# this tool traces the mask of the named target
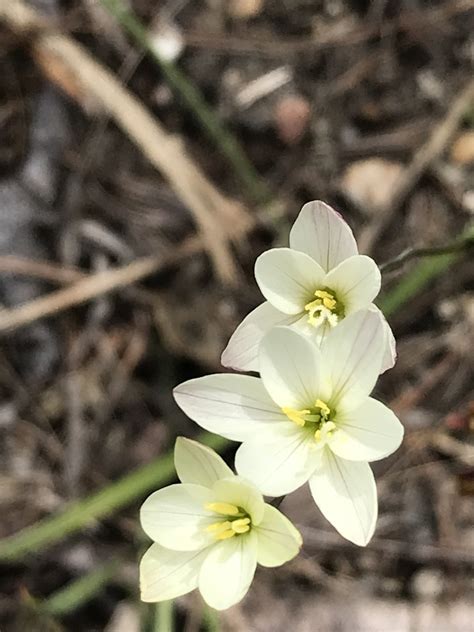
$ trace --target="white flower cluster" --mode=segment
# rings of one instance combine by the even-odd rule
[[[308,481],[316,506],[342,536],[364,547],[373,536],[377,515],[377,490],[369,462],[384,458],[399,448],[404,429],[392,411],[370,395],[380,373],[394,366],[396,345],[391,331],[381,312],[371,303],[380,291],[381,277],[374,260],[359,254],[353,234],[341,216],[323,202],[312,202],[304,206],[290,232],[290,248],[270,249],[256,260],[255,277],[266,301],[249,314],[236,330],[222,356],[223,365],[242,371],[259,371],[260,377],[235,374],[217,374],[187,381],[174,389],[175,400],[188,416],[205,429],[241,443],[235,457],[236,476],[214,451],[188,439],[177,439],[174,462],[181,483],[156,491],[142,505],[141,525],[154,542],[140,563],[142,600],[156,602],[182,595],[198,587],[206,603],[217,609],[225,609],[241,600],[250,586],[257,564],[277,567],[296,556],[302,543],[300,534],[283,514],[263,500],[263,495],[278,497],[292,492]]]

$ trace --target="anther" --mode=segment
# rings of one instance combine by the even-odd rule
[[[204,505],[206,509],[223,515],[230,516],[236,516],[240,513],[238,507],[234,505],[228,503],[222,502],[216,502],[212,503],[208,503]]]

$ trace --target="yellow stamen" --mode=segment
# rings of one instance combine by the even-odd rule
[[[338,302],[335,296],[331,292],[324,290],[316,290],[314,293],[315,298],[305,305],[305,309],[308,313],[308,323],[317,328],[325,322],[327,322],[333,328],[338,322],[342,312],[342,305],[338,306]]]
[[[336,307],[337,303],[333,295],[326,291],[322,290],[317,290],[314,294],[316,297],[321,299],[323,304],[327,309],[332,310]]]
[[[250,519],[248,518],[244,518],[242,519],[235,520],[231,523],[231,527],[234,532],[238,534],[242,534],[248,532],[250,529]]]
[[[232,524],[230,521],[224,521],[222,522],[217,522],[210,525],[206,527],[206,531],[211,532],[216,532],[218,533],[226,530],[230,528],[231,528]]]
[[[304,309],[307,311],[312,311],[314,312],[317,308],[321,306],[321,300],[320,302],[319,298],[308,303],[304,306]]]
[[[205,508],[216,513],[224,515],[235,516],[240,513],[238,507],[234,505],[228,503],[220,502],[213,503],[209,503],[205,504]]]
[[[290,420],[299,426],[303,427],[305,425],[305,421],[304,416],[310,414],[311,411],[307,409],[300,410],[296,410],[288,407],[283,407],[281,410]]]
[[[331,412],[330,408],[328,407],[326,403],[319,399],[317,399],[314,406],[320,409],[322,414],[326,416],[329,416]]]
[[[216,538],[219,540],[223,540],[231,538],[235,536],[236,534],[236,532],[231,529],[230,529],[216,535]]]
[[[334,296],[330,293],[324,290],[318,290],[314,292],[314,295],[319,298],[323,298],[334,299]]]

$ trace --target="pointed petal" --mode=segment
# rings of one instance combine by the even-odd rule
[[[238,476],[233,476],[232,478],[224,479],[216,482],[212,491],[214,500],[218,502],[225,502],[243,508],[250,516],[252,520],[252,524],[258,525],[263,518],[265,505],[262,494],[255,486]]]
[[[347,412],[337,412],[337,429],[330,442],[330,448],[341,458],[356,461],[374,461],[384,458],[395,451],[400,445],[403,438],[404,430],[402,425],[393,412],[382,403],[369,397],[357,408]]]
[[[392,368],[395,364],[397,357],[396,345],[396,341],[394,335],[390,326],[388,322],[384,318],[384,326],[386,335],[385,350],[382,360],[381,374],[388,370]]]
[[[203,506],[211,500],[210,490],[199,485],[185,484],[175,484],[156,491],[147,498],[140,509],[140,519],[143,530],[151,539],[165,547],[180,551],[190,551],[202,548],[210,544],[213,538],[206,532],[206,526],[211,524],[213,515]]]
[[[377,516],[377,495],[374,477],[369,465],[365,462],[348,461],[335,456],[327,446],[320,454],[321,458],[319,465],[310,480],[310,487],[313,497],[321,512],[343,537],[360,546],[365,546],[370,540],[374,532]]]
[[[248,590],[255,574],[257,553],[257,537],[252,531],[247,534],[224,540],[211,548],[201,568],[199,576],[199,589],[204,599],[209,606],[218,610],[224,610],[239,602],[244,597]]]
[[[364,255],[355,255],[342,262],[328,273],[325,280],[325,285],[336,293],[337,298],[343,302],[346,315],[362,309],[369,308],[373,300],[379,293],[381,286],[381,274],[379,269],[373,259]]]
[[[303,409],[313,406],[319,395],[321,356],[320,350],[308,337],[292,328],[286,327],[276,327],[265,336],[260,346],[259,357],[259,363],[261,376],[264,386],[274,401],[281,407],[290,407],[296,409]]]
[[[379,314],[368,310],[361,310],[345,318],[323,341],[321,347],[323,377],[322,382],[325,390],[332,391],[331,400],[336,407],[343,405],[347,409],[356,407],[360,403],[369,395],[373,388],[380,372],[381,362],[385,347],[385,334],[383,322]]]
[[[306,254],[287,248],[276,248],[265,252],[257,258],[255,266],[255,277],[262,293],[273,306],[284,313],[295,315],[304,311],[304,307],[313,297],[314,291],[321,288],[326,274],[319,264]]]
[[[351,229],[339,213],[323,202],[314,201],[304,205],[290,232],[290,247],[307,254],[320,264],[327,273],[344,260],[358,253],[357,245]]]
[[[207,549],[196,551],[176,551],[165,548],[155,543],[145,553],[140,563],[140,582],[141,600],[145,602],[159,602],[175,598],[188,593],[197,587],[199,572],[203,562],[208,553]]]
[[[395,338],[390,326],[383,313],[377,306],[372,304],[370,309],[380,315],[384,324],[385,334],[385,349],[382,361],[381,374],[393,367],[396,361],[397,355]]]
[[[302,539],[300,534],[290,521],[276,508],[266,503],[264,517],[261,523],[255,529],[258,539],[258,547],[257,560],[260,565],[267,567],[275,567],[281,565],[295,557],[298,553],[302,545]]]
[[[218,480],[224,478],[233,476],[233,472],[219,455],[214,450],[195,441],[182,437],[178,437],[175,444],[174,457],[175,466],[178,476],[182,483],[194,483],[209,488]]]
[[[271,399],[259,378],[244,375],[222,374],[215,374],[202,377],[185,382],[176,387],[173,392],[176,402],[185,413],[203,428],[232,440],[242,441],[249,436],[253,436],[257,430],[275,422],[288,419]]]
[[[289,424],[278,424],[273,433],[269,433],[260,440],[244,442],[237,451],[235,459],[235,465],[239,474],[248,479],[264,494],[270,496],[280,496],[292,492],[308,481],[315,467],[315,455],[313,436],[289,421]]]
[[[258,371],[258,347],[265,333],[275,326],[282,325],[290,325],[298,319],[299,316],[289,315],[279,311],[270,303],[267,300],[247,315],[234,332],[222,354],[221,359],[222,365],[239,371]]]

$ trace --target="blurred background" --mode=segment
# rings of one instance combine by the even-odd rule
[[[472,572],[474,561],[473,455],[474,395],[474,269],[471,244],[474,207],[474,5],[468,0],[0,0],[0,452],[0,629],[4,632],[280,631],[315,632],[466,632],[473,629]],[[375,465],[381,512],[374,540],[364,550],[345,541],[323,520],[304,487],[283,502],[281,509],[300,527],[306,541],[301,556],[279,569],[260,569],[246,600],[219,616],[203,608],[199,595],[192,594],[160,607],[139,604],[137,562],[148,543],[138,524],[138,507],[152,490],[175,479],[170,454],[176,435],[198,436],[198,430],[172,402],[171,388],[185,379],[221,370],[219,356],[235,326],[261,299],[252,274],[256,256],[271,245],[286,245],[289,229],[303,203],[322,198],[340,211],[354,230],[361,250],[385,265],[380,302],[398,338],[398,365],[380,378],[376,395],[396,411],[407,430],[403,446],[395,455]],[[236,445],[219,443],[220,452],[231,464]]]

